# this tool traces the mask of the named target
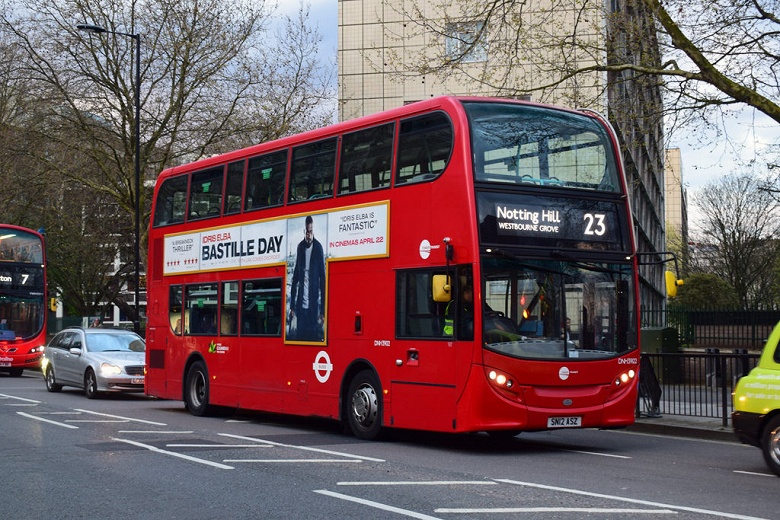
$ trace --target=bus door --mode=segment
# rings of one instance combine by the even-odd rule
[[[393,343],[394,363],[391,380],[392,426],[443,430],[454,429],[456,404],[465,376],[457,367],[463,367],[467,374],[472,348],[474,318],[471,281],[471,276],[452,268],[449,277],[446,270],[417,269],[397,272],[396,339]]]

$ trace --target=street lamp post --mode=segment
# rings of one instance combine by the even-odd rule
[[[134,257],[135,306],[136,314],[134,321],[134,331],[140,334],[140,214],[141,210],[140,197],[141,182],[140,161],[141,150],[140,145],[140,43],[141,39],[140,34],[134,34],[114,31],[110,31],[101,26],[85,24],[78,24],[77,29],[96,34],[107,33],[132,38],[135,42],[135,91],[134,95],[135,123],[135,195],[134,206],[135,210],[134,235]]]

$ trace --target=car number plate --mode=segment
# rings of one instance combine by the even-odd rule
[[[144,378],[142,377],[138,377],[136,378],[132,378],[131,380],[131,384],[144,384]]]
[[[577,427],[581,427],[581,416],[572,416],[570,417],[548,417],[547,424],[548,428],[560,428]]]

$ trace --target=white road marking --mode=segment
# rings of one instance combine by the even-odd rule
[[[761,518],[691,507],[674,505],[611,495],[590,492],[574,489],[513,480],[509,479],[495,479],[499,482],[515,485],[568,493],[625,502],[657,507],[666,508],[674,510],[692,512],[700,514],[716,516],[724,518],[731,518],[741,520],[767,520]]]
[[[0,399],[12,399],[26,402],[35,404],[39,404],[42,402],[35,400],[29,399],[13,396],[5,394],[0,394]]]
[[[122,420],[110,419],[105,419],[101,420],[95,419],[89,420],[91,419],[69,419],[64,422],[71,423],[126,423],[131,422],[126,419]]]
[[[244,444],[196,444],[174,443],[170,443],[165,446],[171,448],[270,448],[270,445]]]
[[[364,461],[357,459],[224,459],[223,462],[230,463],[361,463]]]
[[[644,514],[679,514],[675,511],[667,509],[641,509],[619,508],[577,508],[555,507],[530,507],[526,508],[439,508],[434,511],[437,513],[478,514],[476,513],[489,514],[536,513],[573,513],[596,514],[619,514],[623,515]]]
[[[629,435],[638,436],[657,437],[667,439],[672,439],[680,441],[685,441],[701,443],[717,444],[729,446],[733,446],[737,443],[731,441],[704,439],[692,437],[679,436],[667,434],[652,433],[620,430],[605,430],[603,431],[621,435]]]
[[[364,505],[378,509],[422,520],[441,520],[439,518],[423,514],[372,501],[346,495],[325,490],[314,490],[314,492],[323,495]]]
[[[192,434],[194,431],[173,431],[169,430],[167,431],[159,430],[161,431],[149,430],[119,430],[118,433],[129,434]]]
[[[735,473],[749,475],[755,476],[770,477],[776,478],[776,475],[769,473],[756,472],[737,470],[732,471]]]
[[[498,483],[494,481],[386,481],[348,481],[344,482],[338,482],[337,485],[342,486],[398,486],[411,485],[418,486],[431,485],[435,486],[466,485],[497,485]]]
[[[142,423],[146,424],[162,426],[166,426],[166,423],[163,423],[132,418],[115,415],[103,413],[88,410],[78,409],[74,410],[84,413],[96,415],[106,417],[117,419],[121,419],[129,421]]]
[[[353,459],[360,459],[365,461],[382,462],[387,462],[383,459],[380,459],[334,451],[317,448],[279,443],[251,437],[222,433],[221,433],[219,435],[227,437],[270,445],[296,449],[332,455]]]
[[[587,451],[568,449],[562,449],[565,451],[583,454],[590,455],[615,458],[624,459],[630,459],[633,457],[628,456],[612,454],[597,452]]]
[[[26,417],[43,422],[67,428],[74,429],[78,429],[78,426],[63,423],[40,417],[23,412],[16,412],[20,415]]]
[[[211,466],[220,469],[234,469],[234,467],[223,464],[170,451],[161,449],[154,446],[126,439],[116,438],[112,438],[112,440],[125,443],[146,449],[153,452],[171,456],[194,462]]]

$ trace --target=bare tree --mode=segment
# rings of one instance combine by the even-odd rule
[[[683,122],[689,118],[706,118],[719,108],[740,104],[752,107],[780,123],[780,81],[776,70],[780,47],[780,16],[776,0],[646,0],[607,2],[599,0],[501,0],[411,1],[401,10],[394,1],[386,0],[386,8],[399,10],[406,22],[435,39],[456,41],[459,45],[431,45],[412,57],[414,73],[459,77],[503,95],[524,95],[532,92],[543,100],[562,87],[581,95],[601,96],[605,87],[600,75],[658,78],[666,92],[666,112]],[[657,60],[632,39],[656,37],[664,60]],[[479,49],[485,49],[497,67],[476,63],[472,58]],[[654,27],[642,28],[640,12],[648,13]]]
[[[696,256],[697,262],[693,272],[714,274],[727,282],[736,292],[742,303],[747,306],[772,307],[778,306],[780,295],[776,293],[777,281],[777,260],[780,250],[780,203],[760,187],[763,182],[750,174],[727,176],[707,185],[694,197],[694,203],[704,216],[701,225],[701,242],[704,247]]]
[[[273,8],[263,0],[231,2],[213,0],[10,0],[6,5],[0,25],[1,46],[15,49],[14,60],[4,60],[0,66],[12,66],[12,73],[2,79],[22,88],[13,91],[16,103],[31,102],[38,108],[33,126],[17,121],[15,131],[34,128],[41,145],[20,144],[31,165],[68,183],[64,188],[48,180],[42,186],[52,193],[66,192],[72,196],[76,188],[86,194],[83,203],[110,204],[130,223],[134,221],[136,197],[140,197],[143,224],[147,222],[151,189],[146,183],[135,194],[135,41],[123,35],[139,35],[141,44],[140,79],[141,173],[148,180],[166,167],[331,122],[333,115],[319,107],[334,95],[333,70],[312,61],[321,40],[318,30],[311,28],[308,9],[301,7],[297,18],[284,20],[281,34],[272,34]],[[93,247],[83,236],[114,237],[118,248],[130,243],[132,234],[115,237],[116,222],[94,217],[82,221],[81,227],[62,219],[61,233],[83,231],[71,237],[72,242]],[[110,33],[92,34],[77,30],[77,23],[101,25]],[[108,278],[102,276],[85,293],[98,294]],[[79,267],[64,268],[58,272],[79,273]],[[130,273],[129,264],[119,268],[120,274]],[[61,280],[62,284],[76,287],[70,280]],[[0,143],[0,162],[6,151]],[[94,208],[85,215],[100,215]]]

